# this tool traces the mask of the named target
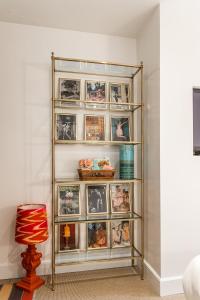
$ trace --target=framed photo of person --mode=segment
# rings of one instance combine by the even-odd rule
[[[58,216],[76,216],[80,215],[80,185],[59,185],[57,188],[58,209]]]
[[[111,141],[130,141],[130,126],[129,117],[111,117]]]
[[[129,84],[127,83],[110,83],[110,102],[116,104],[111,105],[111,109],[129,109],[130,106],[123,105],[119,105],[120,103],[125,104],[129,102],[130,102],[130,93]]]
[[[103,116],[89,115],[85,115],[85,140],[96,141],[104,141],[105,139],[105,117]]]
[[[131,212],[130,190],[130,184],[111,184],[110,187],[110,193],[111,205],[111,209],[112,213],[127,213]]]
[[[76,116],[75,114],[71,114],[57,113],[55,119],[56,117],[55,124],[56,128],[55,129],[56,141],[65,141],[76,140],[76,133],[77,129],[76,120]]]
[[[59,93],[58,97],[59,99],[63,99],[65,102],[66,103],[71,106],[79,106],[81,102],[77,102],[79,101],[81,100],[80,96],[81,86],[81,80],[79,79],[73,79],[63,78],[59,78]],[[78,100],[76,101],[68,101],[66,100]]]
[[[75,251],[79,249],[79,224],[73,223],[66,223],[64,224],[59,224],[58,237],[58,251],[61,252]]]
[[[106,184],[97,184],[95,185],[87,185],[86,188],[87,209],[87,214],[104,214],[108,213],[108,209],[107,192],[107,188]]]
[[[88,249],[92,250],[93,249],[103,249],[108,248],[108,226],[107,222],[95,222],[93,223],[88,223],[87,228],[87,237]]]
[[[86,107],[89,108],[94,108],[98,107],[102,108],[106,108],[106,104],[101,104],[104,102],[106,102],[106,82],[102,81],[96,81],[92,80],[94,81],[86,81],[85,84],[85,100],[87,101],[96,102],[94,103],[86,103]],[[96,103],[97,102],[99,103]]]
[[[111,247],[113,248],[126,247],[130,247],[131,245],[131,222],[126,220],[122,221],[120,220],[116,220],[111,222],[111,239],[112,243]]]

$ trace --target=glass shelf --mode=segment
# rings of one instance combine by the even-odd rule
[[[77,140],[55,140],[54,143],[57,144],[79,144],[96,145],[119,145],[123,144],[134,145],[138,145],[142,144],[142,142],[132,141],[101,141],[97,141]]]
[[[59,184],[64,183],[69,183],[78,184],[82,183],[86,184],[95,183],[114,183],[138,183],[142,181],[140,178],[128,179],[121,179],[115,178],[111,179],[107,179],[89,180],[81,180],[78,178],[57,178],[56,180],[55,178],[55,183]]]
[[[79,249],[72,251],[55,253],[56,255],[56,260],[55,264],[58,266],[63,266],[67,264],[75,264],[89,262],[105,262],[109,260],[129,260],[140,259],[143,257],[140,255],[134,250],[132,254],[131,255],[132,250],[131,247],[125,247],[123,248],[119,248],[97,249],[88,251],[86,250],[79,250]]]
[[[65,109],[80,110],[95,111],[93,110],[112,112],[122,112],[124,113],[129,112],[133,112],[142,107],[143,105],[139,103],[118,103],[120,104],[108,102],[98,103],[100,102],[74,100],[58,99],[54,99],[54,107],[58,109]],[[88,107],[83,104],[90,103],[94,105],[94,107]],[[102,107],[98,105],[101,104],[105,104],[106,107]]]
[[[122,213],[120,214],[111,214],[101,215],[95,214],[97,215],[79,216],[69,216],[65,217],[61,216],[56,216],[54,222],[55,220],[55,224],[70,223],[82,223],[101,222],[105,221],[106,222],[111,222],[115,220],[128,220],[132,221],[136,220],[141,219],[141,216],[139,214],[135,213]]]
[[[100,75],[114,77],[119,77],[132,78],[137,72],[140,68],[142,66],[137,65],[135,66],[111,63],[107,62],[102,62],[94,61],[96,62],[91,61],[81,60],[69,59],[65,59],[57,57],[55,57],[55,67],[54,72],[80,73],[83,74]]]

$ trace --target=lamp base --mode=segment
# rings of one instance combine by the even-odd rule
[[[32,278],[30,279],[26,277],[22,278],[16,285],[16,286],[21,288],[29,292],[33,292],[33,291],[41,286],[45,283],[45,279],[44,281],[41,277],[37,276],[35,276],[35,278]]]
[[[36,268],[40,265],[41,261],[40,259],[42,256],[42,254],[41,253],[36,251],[36,249],[35,245],[28,245],[26,252],[21,253],[22,258],[22,264],[24,268],[27,272],[26,277],[22,278],[16,285],[16,286],[21,288],[29,292],[32,292],[37,288],[43,285],[45,282],[42,278],[36,275]]]

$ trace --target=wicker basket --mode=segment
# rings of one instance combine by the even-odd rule
[[[112,179],[114,177],[116,169],[108,170],[92,170],[82,169],[78,169],[79,176],[80,180],[95,180],[108,179]]]

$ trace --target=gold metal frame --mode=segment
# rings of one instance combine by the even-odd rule
[[[117,116],[119,115],[111,115],[110,118],[110,136],[111,142],[113,142],[121,144],[132,144],[136,142],[133,142],[132,135],[133,130],[132,129],[132,125],[133,125],[131,121],[130,123],[130,116],[128,115],[120,116],[122,115]],[[120,119],[122,118],[127,118],[128,120],[129,136],[129,140],[127,141],[117,141],[113,140],[113,136],[112,123],[112,119]]]
[[[105,215],[109,213],[108,204],[108,198],[109,200],[108,193],[108,188],[107,184],[100,184],[99,185],[98,180],[96,184],[89,184],[85,185],[85,190],[86,202],[87,206],[86,204],[87,215],[90,216],[101,215]],[[92,187],[90,186],[103,186],[105,187],[106,199],[106,206],[107,210],[106,212],[90,213],[88,207],[89,209],[88,201],[89,203],[88,199],[89,201],[88,192],[88,187]]]
[[[94,144],[104,142],[104,143],[106,142],[105,138],[106,140],[106,117],[103,115],[89,114],[85,114],[84,117],[84,140],[85,142],[94,143]],[[104,127],[103,125],[104,133],[104,139],[99,141],[100,140],[88,140],[87,137],[86,130],[87,126],[86,121],[87,117],[90,117],[103,118],[104,122]]]
[[[127,112],[130,110],[130,104],[129,106],[131,94],[130,85],[130,83],[120,82],[109,82],[109,97],[110,105],[110,109],[116,105],[116,107],[118,106],[120,107],[115,109],[118,111],[123,110],[123,106],[125,108]],[[121,90],[121,95],[122,93],[122,86],[124,85],[128,85],[128,102],[114,103],[116,102],[111,101],[111,88],[113,85],[117,85],[120,86]],[[127,106],[127,110],[126,108]]]
[[[56,263],[55,258],[55,227],[60,224],[69,223],[75,223],[79,224],[83,223],[87,224],[96,222],[93,220],[82,220],[72,221],[69,217],[67,221],[57,216],[57,212],[55,209],[56,197],[55,188],[57,184],[83,184],[97,184],[96,180],[85,181],[81,181],[78,179],[71,179],[67,178],[59,179],[55,177],[55,150],[56,144],[76,144],[80,143],[84,144],[111,145],[130,144],[141,145],[141,161],[140,165],[141,171],[141,178],[129,180],[114,179],[109,181],[99,180],[98,184],[103,183],[109,183],[116,184],[129,183],[131,184],[134,197],[134,186],[139,184],[141,187],[141,196],[140,200],[141,208],[141,216],[134,212],[134,200],[132,203],[132,212],[133,216],[128,218],[122,215],[122,220],[132,220],[132,227],[134,226],[134,222],[141,222],[141,245],[140,249],[135,248],[134,240],[135,242],[134,229],[132,232],[131,256],[118,258],[112,257],[103,259],[99,259],[88,260],[91,262],[103,262],[117,260],[130,259],[132,263],[132,267],[136,273],[130,275],[140,275],[141,279],[143,279],[144,273],[144,262],[143,264],[144,256],[144,111],[143,88],[143,63],[136,65],[123,64],[112,62],[98,61],[78,59],[70,58],[56,57],[53,52],[51,56],[52,66],[51,72],[52,78],[52,95],[51,99],[52,107],[51,113],[52,127],[52,133],[51,137],[52,145],[52,155],[51,157],[52,165],[52,221],[52,291],[55,287],[55,267],[57,266],[66,265],[64,266],[80,263],[83,261]],[[126,111],[131,113],[133,119],[135,110],[140,110],[141,116],[141,122],[140,127],[141,131],[141,141],[134,141],[134,136],[129,136],[133,139],[131,142],[109,141],[69,141],[60,143],[55,140],[55,123],[56,103],[75,102],[86,104],[86,103],[90,103],[94,104],[94,101],[87,101],[83,99],[79,101],[70,99],[58,99],[55,94],[56,73],[71,73],[95,75],[101,76],[102,75],[109,78],[127,78],[132,80],[131,89],[131,94],[132,102],[124,104],[125,106],[129,105],[131,109]],[[131,69],[132,67],[132,75],[114,74],[111,72],[107,73],[83,72],[76,72],[56,69],[56,61],[72,61],[81,63],[109,65],[123,67]],[[134,77],[140,77],[140,102],[134,102],[135,93],[134,92]],[[111,223],[115,217],[110,213],[110,219],[95,221],[99,223],[102,222]],[[108,108],[102,109],[98,109],[110,112],[119,110],[112,110],[109,105]],[[73,106],[60,106],[59,109],[69,109]],[[85,107],[81,106],[74,106],[75,109],[85,109]],[[135,265],[136,260],[140,263],[140,267]],[[105,104],[110,104],[110,100],[102,103]],[[132,122],[132,129],[134,129],[134,122]],[[123,105],[123,103],[119,103],[119,105]],[[134,130],[132,130],[132,134],[134,134]],[[80,92],[80,98],[81,94],[82,88]]]
[[[77,141],[77,115],[75,114],[68,113],[64,113],[60,112],[62,113],[55,113],[55,126],[57,126],[57,119],[58,115],[73,116],[75,116],[75,123],[76,127],[75,132],[75,140],[59,140],[57,136],[57,128],[53,129],[55,130],[55,143],[61,143],[65,142],[66,143],[74,141]]]
[[[86,247],[87,251],[94,251],[94,250],[96,251],[110,249],[110,244],[109,246],[110,240],[109,224],[107,221],[101,221],[91,220],[89,221],[91,222],[87,223],[86,228],[86,237],[87,235],[86,242],[87,242]],[[106,229],[107,245],[106,247],[102,247],[92,248],[88,246],[88,231],[89,227],[87,226],[90,224],[95,224],[95,223],[99,224],[101,223],[105,223],[106,225]]]
[[[57,245],[58,253],[66,253],[79,252],[80,248],[70,249],[72,250],[61,250],[60,247],[60,226],[63,225],[67,224],[71,225],[74,224],[75,226],[75,239],[76,239],[76,233],[78,237],[78,242],[77,242],[79,248],[80,245],[80,224],[75,223],[77,222],[71,223],[66,223],[68,222],[61,224],[58,225]],[[75,244],[76,244],[76,240],[75,240]]]
[[[118,220],[120,221],[116,220],[113,220],[110,224],[110,228],[111,242],[111,246],[110,244],[111,249],[115,249],[126,248],[131,248],[131,245],[133,241],[132,240],[132,227],[131,225],[133,221],[131,220]],[[128,222],[129,224],[130,241],[130,245],[126,246],[121,246],[113,247],[112,238],[112,224],[115,222]]]
[[[58,90],[58,98],[59,98],[66,101],[67,102],[69,100],[73,100],[74,103],[75,101],[78,102],[81,100],[81,87],[82,81],[81,79],[77,79],[69,78],[59,77],[58,80],[59,87]],[[66,80],[71,81],[69,80],[74,81],[79,81],[80,85],[80,99],[73,99],[61,98],[61,80]]]
[[[61,184],[57,185],[57,215],[61,217],[67,217],[71,218],[69,217],[80,216],[81,214],[81,209],[80,194],[80,185],[76,184],[70,184],[72,185],[66,184]],[[59,195],[60,187],[68,187],[66,186],[71,187],[78,187],[79,203],[79,214],[62,214],[58,213],[60,212],[60,206]]]
[[[111,213],[116,215],[117,214],[127,214],[132,212],[132,204],[130,200],[132,197],[131,184],[129,183],[119,183],[121,184],[117,183],[119,184],[110,184],[109,187],[110,201],[111,209]],[[129,200],[130,210],[126,212],[117,212],[113,211],[112,198],[112,193],[111,186],[118,186],[116,185],[121,185],[121,186],[125,185],[128,186],[129,190]]]
[[[91,109],[91,108],[95,109],[99,107],[100,108],[108,109],[107,108],[107,103],[106,103],[108,99],[108,91],[107,82],[102,80],[103,81],[99,80],[100,81],[96,80],[85,80],[85,90],[84,88],[85,96],[85,103],[86,109]],[[95,101],[89,100],[87,88],[87,84],[93,82],[97,82],[105,84],[105,101],[101,102],[99,101]],[[90,103],[91,105],[91,106],[89,105]]]

